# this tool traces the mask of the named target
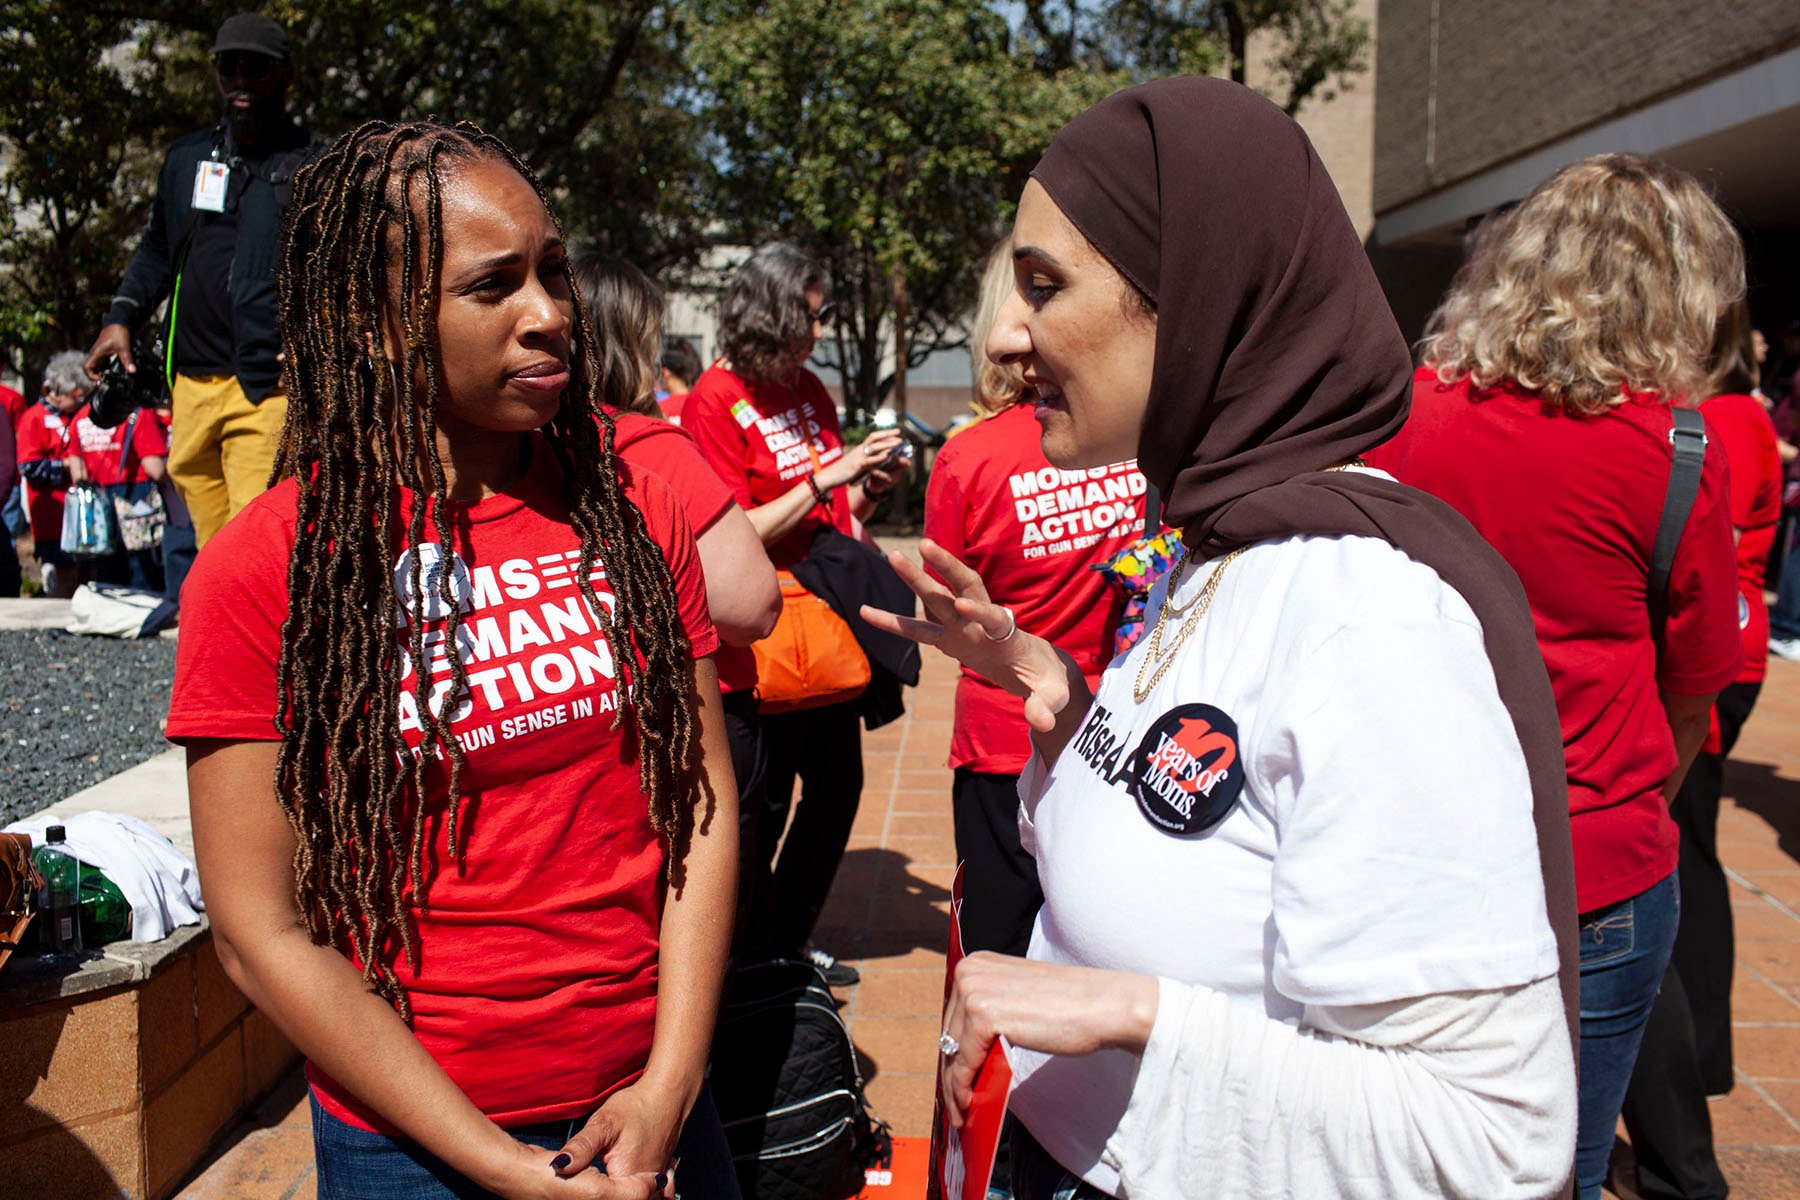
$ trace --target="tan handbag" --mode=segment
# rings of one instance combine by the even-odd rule
[[[31,856],[32,844],[29,836],[22,834],[0,834],[0,972],[11,955],[22,943],[35,911],[36,895],[43,882],[35,867]]]
[[[857,698],[872,678],[869,662],[846,622],[823,600],[806,589],[788,570],[777,570],[784,605],[776,626],[768,637],[753,644],[758,676],[757,688],[762,712],[776,714],[816,708]]]

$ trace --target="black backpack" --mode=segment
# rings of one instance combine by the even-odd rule
[[[744,1200],[842,1200],[863,1190],[866,1169],[891,1163],[891,1141],[887,1125],[869,1112],[851,1040],[832,995],[816,968],[802,960],[776,959],[737,967],[726,989],[714,1042],[710,1084],[736,1167]]]

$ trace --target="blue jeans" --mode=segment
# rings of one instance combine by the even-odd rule
[[[314,1137],[318,1200],[474,1200],[491,1195],[413,1142],[361,1129],[330,1115],[314,1097],[310,1098]],[[739,1200],[739,1190],[729,1148],[708,1088],[703,1087],[678,1140],[676,1155],[681,1161],[675,1185],[691,1200]],[[586,1117],[510,1128],[506,1131],[523,1143],[552,1150],[560,1149],[585,1121]]]
[[[1800,532],[1790,532],[1791,542],[1781,564],[1777,586],[1777,601],[1769,610],[1770,637],[1784,639],[1800,638]],[[1800,530],[1800,522],[1795,522],[1795,528]]]
[[[29,523],[25,509],[22,484],[15,484],[0,506],[0,525],[11,538],[22,537],[29,530]]]
[[[1672,875],[1636,896],[1580,916],[1580,1008],[1579,1119],[1575,1167],[1579,1200],[1599,1200],[1607,1171],[1615,1131],[1644,1030],[1670,959],[1680,915],[1677,874]]]

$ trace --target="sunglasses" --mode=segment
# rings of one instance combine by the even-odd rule
[[[837,310],[836,303],[828,301],[815,310],[810,310],[808,314],[809,322],[816,323],[823,327],[829,327],[835,317]]]
[[[264,55],[244,52],[225,52],[215,57],[216,70],[222,78],[237,78],[252,81],[261,80],[271,74],[277,66],[277,60]]]

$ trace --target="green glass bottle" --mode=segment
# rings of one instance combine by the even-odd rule
[[[83,945],[92,948],[129,938],[132,928],[132,911],[130,905],[117,885],[96,867],[88,866],[83,872],[80,889],[80,921]]]

